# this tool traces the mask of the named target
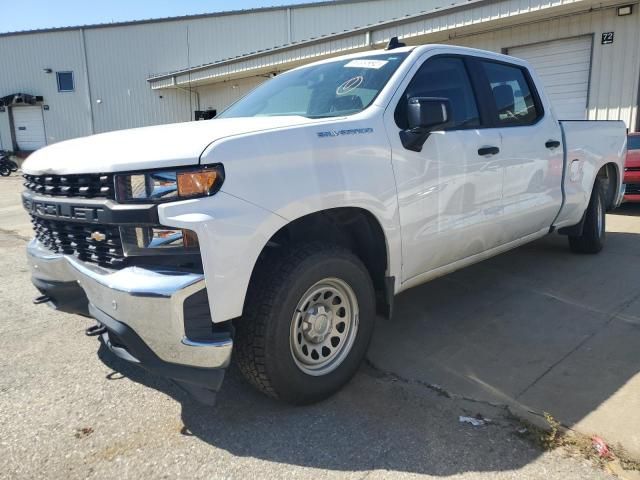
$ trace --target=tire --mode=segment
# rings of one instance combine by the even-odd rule
[[[12,173],[11,172],[10,168],[4,165],[0,165],[0,176],[8,176]]]
[[[18,164],[15,162],[9,159],[7,159],[7,162],[10,168],[11,172],[17,172],[18,168]]]
[[[297,405],[314,403],[329,397],[352,378],[364,358],[373,332],[375,316],[375,293],[369,273],[359,258],[348,250],[339,246],[321,243],[293,245],[283,253],[270,255],[255,274],[248,292],[243,316],[236,325],[235,359],[243,375],[259,390],[269,396]]]
[[[576,253],[593,254],[600,252],[604,245],[606,233],[606,213],[604,189],[600,179],[596,179],[589,203],[585,215],[582,234],[579,236],[569,236],[569,244],[572,251]]]

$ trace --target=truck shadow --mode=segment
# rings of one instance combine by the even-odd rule
[[[298,408],[284,405],[260,395],[247,385],[234,367],[230,368],[215,408],[199,405],[172,383],[152,376],[116,358],[103,347],[98,354],[105,364],[134,381],[163,392],[181,402],[184,435],[191,435],[237,456],[307,467],[341,471],[365,471],[377,469],[444,476],[469,471],[498,471],[520,469],[542,455],[537,448],[517,436],[510,423],[474,429],[458,422],[457,415],[465,414],[460,405],[423,385],[437,384],[447,391],[492,403],[521,404],[534,410],[547,411],[572,426],[599,408],[640,371],[637,347],[640,343],[640,295],[635,258],[640,257],[639,235],[609,232],[605,251],[596,256],[571,255],[564,238],[552,236],[399,295],[393,321],[380,320],[368,357],[377,369],[364,366],[354,380],[340,393],[320,404]],[[608,428],[640,430],[637,412],[618,411]],[[394,377],[382,376],[379,371],[393,372]]]
[[[504,471],[519,469],[536,460],[542,451],[517,436],[514,428],[505,432],[505,425],[494,425],[476,429],[459,423],[457,415],[466,414],[447,399],[430,390],[418,387],[408,388],[404,384],[384,379],[365,366],[343,390],[329,400],[308,407],[294,407],[282,404],[258,393],[244,381],[236,368],[231,366],[215,407],[208,407],[197,403],[173,383],[151,375],[122,361],[102,346],[99,355],[105,364],[132,380],[161,391],[181,403],[182,435],[193,436],[239,458],[251,458],[271,463],[341,472],[366,472],[374,469],[445,476],[463,472]]]

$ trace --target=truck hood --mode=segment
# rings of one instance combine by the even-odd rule
[[[109,173],[115,172],[156,168],[185,166],[197,164],[203,151],[214,141],[231,136],[309,123],[315,123],[319,121],[299,116],[283,116],[279,117],[260,117],[217,119],[206,121],[179,123],[117,131],[60,142],[43,148],[30,155],[23,165],[22,169],[24,173],[36,175],[45,174]]]

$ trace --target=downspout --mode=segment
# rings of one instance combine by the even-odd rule
[[[80,31],[81,35],[81,46],[83,58],[83,65],[85,80],[85,87],[87,94],[87,99],[89,108],[90,116],[90,128],[91,134],[95,134],[95,122],[94,115],[91,92],[91,86],[89,76],[88,63],[88,59],[86,49],[85,29],[81,27]]]
[[[200,110],[200,99],[199,92],[196,90],[191,90],[183,88],[179,86],[176,85],[173,87],[190,95],[194,94],[196,99],[196,110]]]

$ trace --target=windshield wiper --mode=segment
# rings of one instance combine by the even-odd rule
[[[323,118],[338,117],[345,116],[360,112],[361,110],[350,110],[352,111],[332,112],[323,114],[313,115],[308,115],[305,117],[313,119]]]

